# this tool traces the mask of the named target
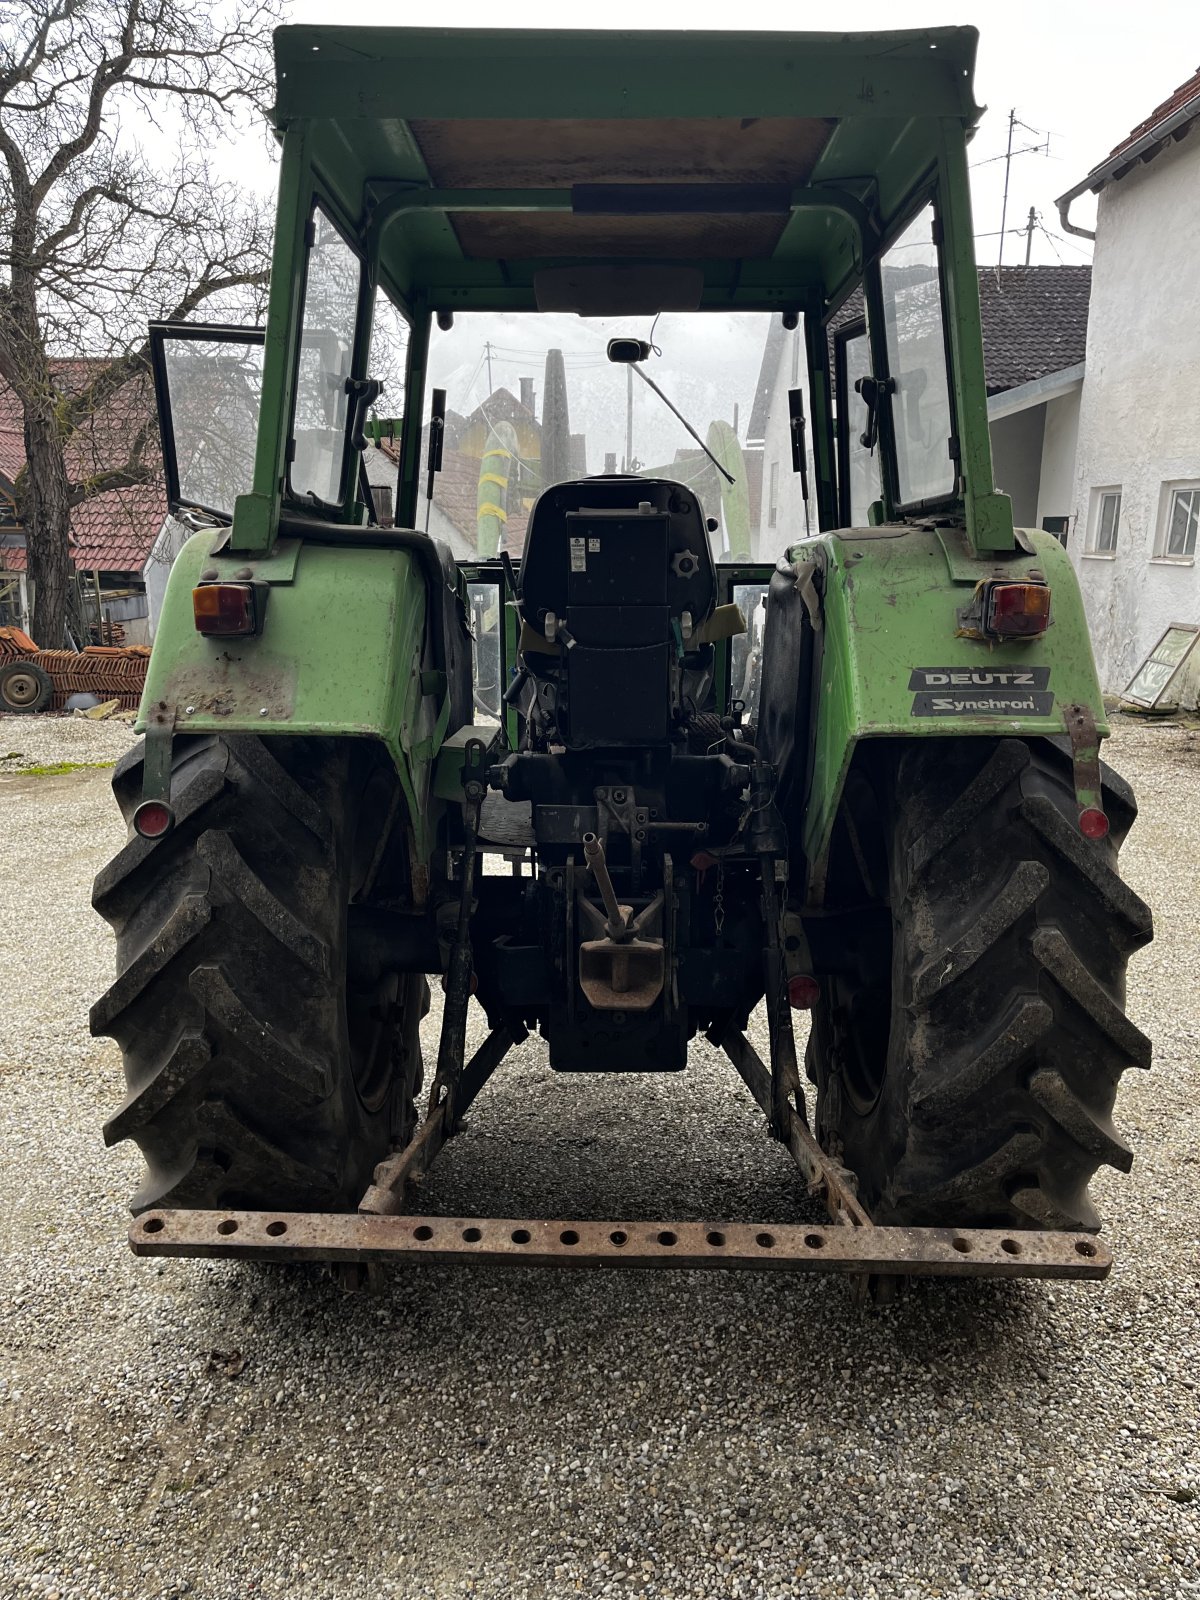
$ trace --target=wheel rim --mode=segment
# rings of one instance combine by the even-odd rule
[[[877,1104],[886,1077],[890,1027],[891,994],[886,987],[877,985],[859,992],[854,1002],[847,1002],[841,1012],[845,1020],[837,1030],[843,1081],[848,1100],[858,1114],[866,1116]],[[859,1013],[857,1027],[851,1020],[852,1003]]]
[[[379,1111],[386,1102],[392,1089],[395,1075],[398,1014],[402,997],[400,976],[394,972],[383,974],[373,991],[357,991],[346,1010],[352,1069],[356,1090],[364,1107],[371,1113]]]
[[[19,709],[25,709],[36,702],[41,692],[41,683],[31,672],[13,672],[4,679],[3,688],[4,699],[12,706]]]

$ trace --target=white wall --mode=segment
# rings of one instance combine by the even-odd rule
[[[1082,393],[1069,551],[1078,566],[1103,688],[1119,692],[1170,621],[1200,622],[1200,575],[1195,564],[1154,560],[1165,481],[1200,477],[1200,125],[1195,125],[1181,142],[1102,191],[1099,200],[1084,385]],[[1085,553],[1093,490],[1120,485],[1123,497],[1117,549],[1111,558]]]
[[[1020,527],[1036,527],[1046,406],[1040,403],[991,421],[989,426],[993,463],[994,488],[1010,497],[1014,523]]]
[[[773,562],[790,546],[805,536],[805,508],[800,475],[792,470],[791,439],[788,392],[795,385],[803,390],[808,462],[810,532],[818,532],[817,483],[813,454],[812,413],[803,322],[795,331],[785,331],[781,356],[775,373],[764,439],[761,514],[758,530],[751,537],[753,559],[762,562]],[[777,464],[778,499],[776,525],[769,527],[771,465]]]
[[[1044,432],[1035,526],[1040,527],[1045,517],[1072,516],[1081,391],[1076,389],[1046,403]]]

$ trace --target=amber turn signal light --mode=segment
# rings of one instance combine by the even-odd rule
[[[192,592],[195,627],[200,633],[213,636],[247,635],[256,632],[257,620],[255,589],[252,584],[210,583],[194,588]]]
[[[1039,583],[994,583],[988,586],[984,608],[984,632],[997,637],[1029,637],[1043,633],[1049,624],[1051,591],[1048,585]]]

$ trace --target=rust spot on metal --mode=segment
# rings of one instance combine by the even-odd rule
[[[180,1210],[147,1212],[132,1223],[129,1240],[136,1255],[245,1257],[262,1260],[324,1259],[342,1263],[394,1260],[604,1268],[713,1268],[864,1275],[1103,1278],[1112,1266],[1109,1247],[1095,1237],[1053,1232],[1022,1232],[1017,1239],[1002,1230],[722,1223],[719,1228],[699,1221],[602,1221]]]

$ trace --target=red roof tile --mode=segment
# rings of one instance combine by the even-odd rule
[[[113,572],[141,572],[167,513],[165,487],[161,480],[148,485],[108,491],[84,501],[73,510],[71,522],[71,554],[77,569]],[[68,450],[68,470],[77,481],[103,469],[120,465],[127,457],[132,438],[143,425],[151,405],[148,375],[125,384],[76,434]],[[22,408],[13,390],[0,381],[0,475],[11,484],[25,464]],[[106,363],[88,358],[55,362],[52,375],[61,394],[69,396],[83,388]],[[11,572],[26,569],[25,550],[0,547],[0,567]],[[157,439],[145,451],[146,464],[157,465]],[[3,490],[0,486],[0,521],[4,520]]]
[[[1118,155],[1149,133],[1192,99],[1200,100],[1200,67],[1196,72],[1182,84],[1141,123],[1134,128],[1110,153],[1110,159]],[[1200,104],[1196,110],[1200,116]]]

